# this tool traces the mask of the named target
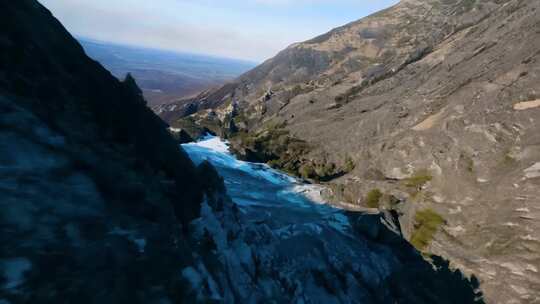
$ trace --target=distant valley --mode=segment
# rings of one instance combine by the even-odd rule
[[[231,59],[184,53],[180,53],[115,44],[87,39],[78,37],[78,39],[88,55],[102,64],[116,77],[122,79],[128,73],[132,74],[141,88],[149,106],[156,106],[169,103],[179,99],[192,96],[212,87],[220,85],[237,77],[257,65],[251,62]]]

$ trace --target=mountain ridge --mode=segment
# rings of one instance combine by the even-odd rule
[[[402,1],[391,7],[356,21],[351,22],[312,39],[293,44],[255,68],[242,75],[236,80],[226,85],[229,89],[224,93],[222,88],[211,89],[194,98],[187,99],[165,106],[155,108],[156,112],[168,122],[192,114],[198,109],[202,110],[215,107],[221,103],[227,102],[228,94],[232,94],[236,100],[261,98],[271,86],[279,86],[279,82],[285,82],[281,77],[295,77],[286,81],[288,86],[316,80],[316,85],[309,88],[325,87],[338,82],[347,81],[357,86],[364,80],[369,81],[391,71],[418,59],[425,52],[429,50],[425,41],[417,41],[424,39],[438,39],[489,15],[489,7],[471,13],[470,4],[463,7],[462,3],[470,3],[469,0],[461,0],[449,1],[447,5],[440,5],[447,10],[440,9],[435,10],[438,15],[430,16],[424,24],[413,23],[413,27],[434,27],[441,24],[447,28],[425,32],[419,37],[408,34],[400,38],[411,43],[398,54],[381,53],[378,46],[386,43],[385,33],[376,33],[378,27],[389,33],[393,31],[385,28],[385,24],[395,28],[403,24],[410,24],[419,10],[433,12],[434,6],[445,1],[434,0],[432,1]],[[318,50],[312,46],[328,42],[326,38],[338,36],[346,28],[353,34],[344,41],[338,41],[344,38],[334,38],[340,46],[339,50],[333,45],[325,47],[329,52]],[[354,39],[355,28],[361,26],[366,38]],[[258,91],[249,93],[256,96],[242,96],[247,89],[246,85],[259,87]],[[362,69],[367,69],[366,75],[351,75]],[[332,70],[337,65],[344,65],[336,71],[327,71],[331,64]],[[391,69],[383,70],[378,66],[392,64]],[[487,6],[493,5],[493,1],[481,1]],[[329,56],[335,61],[337,57],[340,62],[331,62]],[[465,7],[464,14],[457,11]],[[374,24],[373,29],[369,26],[368,22]],[[386,62],[391,59],[395,62]],[[393,32],[399,34],[399,30]]]

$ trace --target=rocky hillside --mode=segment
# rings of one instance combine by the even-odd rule
[[[540,79],[540,2],[521,0],[404,0],[395,6],[302,43],[295,44],[227,86],[163,111],[161,115],[173,126],[191,131],[207,128],[230,138],[239,155],[249,159],[263,161],[309,179],[327,183],[333,199],[344,207],[358,205],[398,211],[404,234],[418,249],[446,257],[456,266],[478,276],[490,303],[536,303],[540,302],[540,152],[540,97],[536,85]]]
[[[339,248],[333,248],[335,240],[324,235],[335,235],[338,229],[328,226],[321,230],[291,225],[283,232],[262,218],[249,218],[226,196],[223,181],[207,161],[195,166],[170,136],[161,120],[148,109],[133,78],[120,82],[97,63],[88,58],[81,47],[46,9],[34,0],[0,1],[0,164],[0,303],[239,303],[243,302],[382,303],[482,303],[477,280],[464,278],[460,272],[451,270],[443,259],[433,257],[434,267],[400,237],[400,231],[382,216],[348,214],[340,220],[352,224],[346,235],[341,235]]]

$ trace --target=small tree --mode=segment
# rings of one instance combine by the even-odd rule
[[[124,86],[130,91],[136,94],[137,95],[142,97],[143,93],[142,91],[137,84],[136,81],[131,74],[132,73],[127,73],[125,78],[123,82]]]

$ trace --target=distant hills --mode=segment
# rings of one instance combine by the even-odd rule
[[[122,79],[127,73],[131,73],[137,81],[143,92],[150,106],[166,104],[176,100],[194,95],[213,86],[220,85],[237,77],[255,66],[255,63],[239,60],[184,53],[180,53],[108,43],[79,37],[78,39],[89,56],[102,64],[115,76]]]

